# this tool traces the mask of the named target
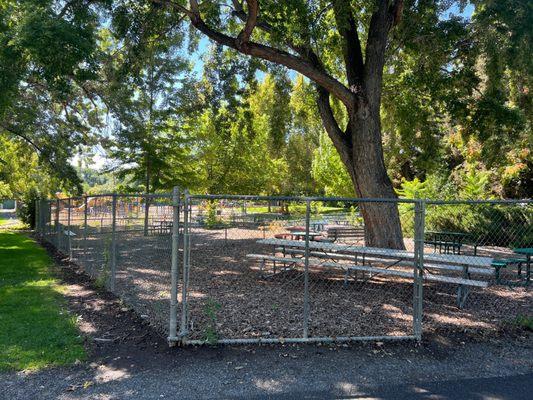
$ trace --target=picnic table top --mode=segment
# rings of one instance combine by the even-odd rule
[[[313,249],[341,251],[347,253],[381,256],[385,258],[414,260],[415,256],[413,252],[402,250],[361,246],[357,246],[342,244],[323,242],[309,242],[309,248]],[[494,259],[490,257],[471,256],[448,254],[424,254],[424,260],[434,263],[459,265],[463,266],[490,267]],[[260,239],[258,243],[282,246],[297,247],[305,247],[305,242],[296,240],[276,239]]]
[[[308,234],[310,236],[318,236],[323,234],[319,232],[317,232],[311,231],[307,233],[306,231],[290,231],[290,234],[297,236],[304,236]]]
[[[472,234],[461,232],[443,231],[426,231],[426,233],[431,234],[436,234],[452,236],[465,237],[469,236]]]
[[[512,250],[516,253],[528,255],[533,255],[533,248],[531,247],[527,248],[516,248]]]

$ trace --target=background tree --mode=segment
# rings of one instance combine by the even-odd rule
[[[96,30],[98,25],[98,12],[108,1],[93,1],[91,8],[80,2],[30,1],[7,1],[0,2],[0,130],[13,138],[21,139],[37,153],[42,164],[50,173],[70,183],[71,190],[81,191],[81,183],[69,160],[77,143],[91,143],[91,127],[98,125],[99,121],[89,90],[98,68],[98,62]]]
[[[252,112],[252,108],[264,107],[273,113],[274,86],[267,82],[259,87],[253,74],[246,74],[253,66],[219,46],[213,46],[204,59],[203,75],[196,88],[197,106],[193,107],[196,111],[189,114],[187,126],[190,131],[189,135],[195,138],[193,149],[200,173],[200,189],[208,193],[279,193],[284,180],[284,160],[273,152],[273,144],[275,140],[284,141],[284,129],[277,126],[274,119],[265,118]],[[240,80],[239,75],[247,79]]]
[[[189,161],[190,156],[187,141],[180,126],[181,122],[175,108],[179,107],[180,91],[187,90],[188,63],[179,55],[182,49],[183,36],[179,22],[168,18],[164,19],[164,24],[150,9],[140,18],[139,14],[132,15],[128,10],[117,9],[111,34],[104,30],[102,35],[107,39],[102,42],[103,51],[108,55],[108,62],[103,71],[105,75],[105,103],[111,115],[113,128],[109,137],[104,144],[115,164],[107,170],[115,170],[117,178],[124,182],[124,189],[151,193],[161,190],[169,190],[176,185],[183,185],[190,182],[192,170]],[[141,40],[133,43],[128,39],[131,34],[141,36]],[[160,33],[163,25],[165,34]]]

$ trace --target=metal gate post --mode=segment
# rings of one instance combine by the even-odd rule
[[[413,308],[413,326],[414,336],[421,342],[422,332],[423,302],[423,284],[424,262],[424,250],[425,200],[418,200],[415,204],[415,225],[414,229],[415,245],[414,281]]]
[[[34,219],[34,228],[37,235],[38,236],[40,236],[40,219],[39,221],[40,215],[39,216],[40,212],[39,213],[40,206],[40,200],[38,199],[36,199],[34,203],[35,210]]]
[[[55,219],[56,239],[56,250],[60,251],[61,250],[60,246],[61,238],[61,229],[59,224],[60,206],[60,200],[56,198],[56,206]]]
[[[72,202],[70,196],[68,199],[68,207],[67,228],[67,242],[68,256],[70,262],[72,259],[71,238],[72,233],[71,228],[71,210]]]
[[[42,200],[40,199],[36,201],[36,207],[35,214],[36,212],[35,219],[35,229],[38,236],[42,238]]]
[[[47,208],[47,222],[48,220],[47,227],[47,232],[46,234],[48,239],[46,240],[51,241],[50,237],[52,234],[52,201],[50,200],[46,200]]]
[[[144,236],[148,236],[149,214],[149,207],[150,197],[148,193],[146,193],[145,198],[145,202],[144,229]]]
[[[189,234],[190,236],[189,227],[190,198],[189,195],[188,190],[185,190],[184,207],[184,219],[183,242],[183,269],[182,276],[183,274],[182,291],[182,310],[181,319],[180,336],[184,341],[187,334],[187,319],[188,321],[187,296],[189,273],[190,247]]]
[[[308,198],[306,201],[305,232],[306,232],[305,239],[305,249],[304,272],[304,293],[303,316],[303,337],[304,339],[308,338],[309,310],[310,307],[309,302],[309,238],[310,216],[311,207],[310,206],[310,201]]]
[[[115,291],[116,277],[116,229],[117,197],[116,193],[113,193],[112,198],[112,229],[110,259],[110,288],[113,293]]]
[[[179,262],[179,227],[180,205],[180,193],[178,187],[174,187],[172,200],[173,210],[172,241],[171,270],[171,291],[170,306],[169,329],[169,334],[168,341],[170,346],[176,345],[177,337],[177,316],[178,302],[177,298],[178,292]]]
[[[39,225],[38,232],[41,239],[44,237],[45,225],[44,199],[40,199],[38,203],[38,215]]]
[[[84,262],[85,262],[87,255],[87,239],[88,219],[88,209],[87,211],[88,205],[88,200],[87,196],[84,196],[84,221],[83,246],[83,256]]]

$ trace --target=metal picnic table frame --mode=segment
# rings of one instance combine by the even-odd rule
[[[529,285],[530,281],[531,260],[531,259],[533,255],[533,248],[529,247],[530,248],[517,248],[513,249],[514,252],[518,254],[525,255],[526,257],[526,285]]]

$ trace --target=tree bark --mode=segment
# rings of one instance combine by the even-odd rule
[[[321,87],[317,87],[318,93],[317,105],[325,128],[349,174],[354,186],[357,197],[371,199],[396,199],[397,197],[387,173],[383,155],[380,118],[379,111],[372,112],[370,107],[363,104],[355,111],[351,112],[347,110],[349,118],[348,126],[345,133],[340,129],[334,117],[329,100],[329,93]],[[390,202],[366,202],[360,203],[361,212],[365,223],[365,242],[366,246],[400,249],[405,249],[397,203]]]
[[[350,173],[351,178],[359,198],[378,199],[393,199],[397,198],[390,179],[387,173],[383,155],[379,116],[370,116],[364,120],[354,113],[349,120],[350,128],[353,137],[352,158],[346,166]],[[405,249],[397,202],[381,202],[364,202],[359,204],[364,221],[365,241],[366,246],[400,249]]]

